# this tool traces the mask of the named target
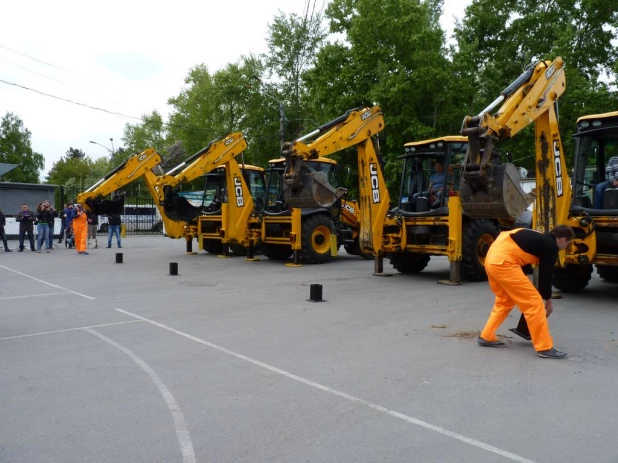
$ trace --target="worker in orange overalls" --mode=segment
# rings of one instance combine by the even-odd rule
[[[497,340],[496,331],[516,304],[519,307],[526,320],[534,347],[539,357],[558,359],[567,358],[567,354],[554,348],[548,325],[547,318],[553,311],[551,296],[551,281],[553,269],[559,250],[564,250],[574,238],[574,231],[568,226],[558,225],[547,235],[528,229],[517,229],[501,233],[489,249],[485,261],[485,265],[490,287],[496,297],[494,306],[485,327],[478,339],[478,345],[485,347],[505,347],[505,343]],[[524,273],[522,267],[531,264],[539,264],[539,286],[538,291]]]
[[[76,204],[76,206],[74,209],[74,216],[72,224],[74,233],[76,250],[77,250],[78,254],[86,255],[90,254],[86,251],[87,243],[87,229],[88,225],[87,220],[87,215],[80,204]]]

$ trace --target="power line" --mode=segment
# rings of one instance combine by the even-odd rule
[[[17,51],[5,46],[0,44],[0,48],[2,48],[10,51],[21,56],[25,57],[43,64],[48,66],[74,75],[78,77],[83,77],[78,74],[74,72],[60,67],[44,61],[23,53]]]
[[[0,60],[4,61],[19,68],[23,69],[34,74],[41,76],[48,79],[64,85],[68,85],[68,84],[53,78],[45,75],[38,72],[12,62],[3,58],[0,58]]]

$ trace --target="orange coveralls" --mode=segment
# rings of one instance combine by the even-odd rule
[[[87,216],[85,211],[80,211],[77,215],[73,220],[72,224],[74,233],[75,240],[75,244],[77,252],[85,252],[87,247]]]
[[[522,267],[529,264],[539,264],[539,258],[522,250],[510,236],[522,229],[516,229],[508,232],[502,232],[491,246],[486,256],[485,265],[490,287],[496,297],[494,306],[486,325],[481,334],[481,338],[490,341],[497,341],[496,331],[516,304],[525,316],[534,347],[537,352],[553,348],[553,341],[549,331],[545,307],[542,297],[527,276],[523,272]]]

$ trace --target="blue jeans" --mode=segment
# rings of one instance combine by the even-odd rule
[[[599,183],[595,188],[594,199],[594,209],[602,209],[603,207],[604,191],[609,187],[610,183],[609,181]]]
[[[47,249],[51,249],[48,244],[49,236],[49,225],[46,223],[39,223],[37,226],[37,251],[41,250],[43,243],[47,244],[46,245]]]
[[[54,226],[50,226],[49,229],[49,234],[47,243],[47,247],[50,249],[53,248],[53,240],[54,230]]]
[[[111,247],[112,238],[115,233],[117,240],[117,247],[121,247],[120,229],[120,225],[108,225],[108,247]]]

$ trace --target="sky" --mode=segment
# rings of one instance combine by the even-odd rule
[[[170,111],[166,99],[179,93],[190,68],[203,63],[213,72],[249,53],[261,54],[267,51],[266,38],[268,25],[279,12],[302,14],[305,0],[233,0],[229,2],[176,0],[164,8],[142,0],[109,0],[105,2],[23,0],[3,3],[0,19],[0,80],[23,86],[41,92],[124,115],[119,116],[73,104],[0,82],[0,118],[10,111],[16,114],[31,133],[32,148],[45,156],[45,168],[41,176],[41,182],[51,167],[71,147],[81,149],[93,159],[109,155],[111,150],[123,145],[122,136],[126,123],[139,123],[139,118],[155,109],[165,115]],[[445,0],[441,24],[448,34],[452,33],[455,18],[461,19],[469,0]]]

